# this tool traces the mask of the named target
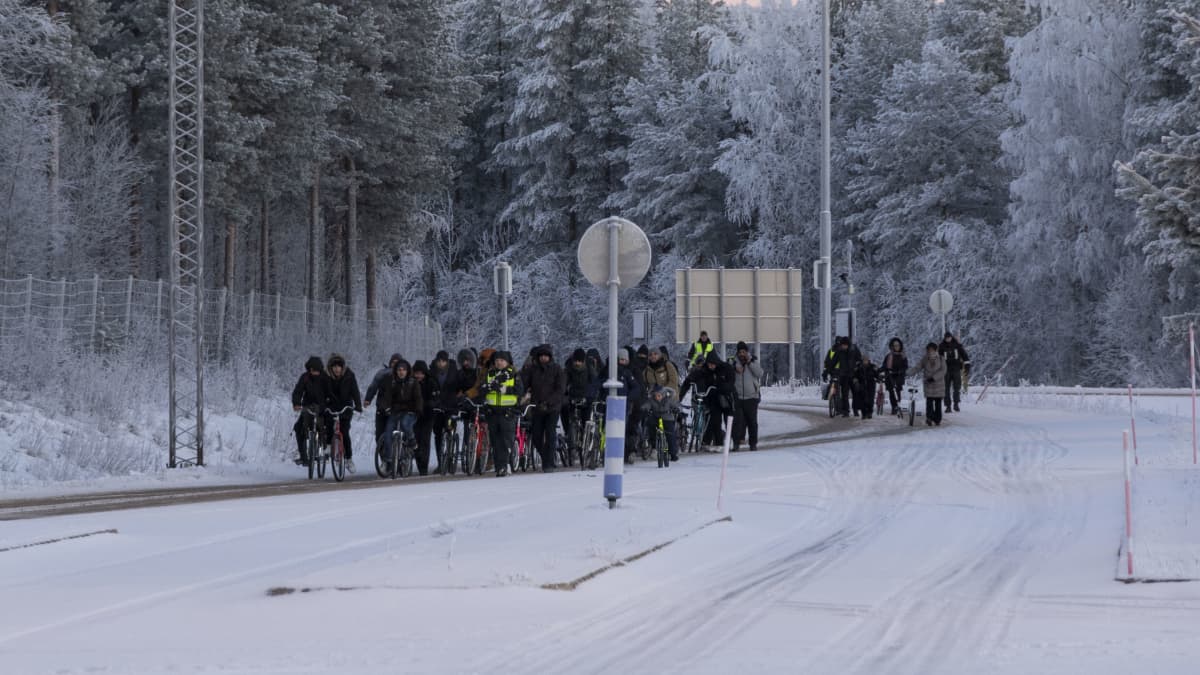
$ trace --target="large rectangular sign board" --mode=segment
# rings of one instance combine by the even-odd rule
[[[676,315],[675,334],[677,343],[688,343],[697,340],[701,331],[706,331],[713,343],[733,343],[740,341],[755,344],[793,344],[802,340],[801,302],[803,282],[801,269],[726,269],[676,269]]]

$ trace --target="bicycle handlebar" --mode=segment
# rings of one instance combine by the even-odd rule
[[[521,413],[522,418],[523,417],[528,415],[531,409],[536,409],[538,404],[529,404],[524,407]]]
[[[332,416],[339,417],[343,414],[354,409],[352,405],[347,405],[342,409],[338,411],[334,411],[328,408],[325,409],[325,412],[331,414]]]

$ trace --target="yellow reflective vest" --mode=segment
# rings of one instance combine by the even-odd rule
[[[507,368],[501,371],[493,371],[488,373],[485,388],[486,392],[485,403],[490,406],[497,407],[515,407],[518,403],[518,397],[516,393],[516,378],[515,371],[511,368]],[[502,387],[499,391],[491,391],[490,387],[498,381]]]
[[[691,362],[693,366],[701,364],[714,349],[714,343],[711,342],[705,343],[698,341],[693,344]]]

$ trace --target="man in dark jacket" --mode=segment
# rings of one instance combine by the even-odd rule
[[[732,450],[737,452],[748,431],[750,451],[756,451],[758,438],[758,423],[757,414],[761,396],[761,383],[763,372],[755,356],[751,355],[747,343],[739,341],[736,348],[735,360],[733,366],[735,379],[734,384],[735,396],[732,435]]]
[[[854,403],[856,414],[861,414],[862,420],[868,420],[872,418],[874,409],[873,395],[881,378],[881,374],[879,370],[869,357],[864,356],[853,374]]]
[[[623,385],[617,391],[617,395],[626,397],[625,454],[625,463],[632,463],[634,455],[639,449],[639,444],[642,414],[641,407],[643,400],[643,387],[641,382],[635,375],[631,364],[629,352],[625,349],[619,349],[618,354],[618,380]]]
[[[390,464],[392,457],[391,453],[399,451],[399,448],[393,448],[391,442],[393,433],[399,429],[405,438],[414,438],[414,427],[423,410],[424,401],[419,383],[411,376],[410,366],[407,361],[399,360],[393,369],[391,378],[385,386],[387,390],[386,398],[388,410],[388,420],[383,433],[384,441],[383,459],[385,464]],[[384,398],[381,394],[381,406]]]
[[[326,412],[331,402],[331,388],[329,379],[324,370],[324,365],[319,357],[313,355],[305,362],[305,371],[300,377],[292,392],[292,403],[294,411],[304,410],[293,427],[297,441],[299,457],[295,462],[300,465],[307,465],[309,460],[306,443],[310,423],[318,422],[323,440],[327,443],[332,433],[332,420]]]
[[[588,402],[588,396],[592,381],[592,376],[587,366],[586,352],[581,348],[575,350],[564,368],[566,383],[566,393],[562,415],[562,422],[565,436],[571,450],[577,452],[579,449],[580,439],[573,438],[576,430],[571,427],[576,414],[581,422],[586,422],[589,411]],[[581,438],[582,432],[582,426],[578,431]]]
[[[536,406],[532,414],[530,429],[533,447],[541,454],[543,471],[549,473],[555,470],[557,447],[557,429],[559,416],[564,404],[566,389],[566,376],[560,365],[554,362],[552,348],[548,345],[540,345],[534,348],[534,362],[522,373],[521,377],[529,402]]]
[[[724,361],[713,351],[707,357],[702,367],[692,370],[681,387],[681,400],[691,387],[695,387],[698,393],[704,395],[703,404],[707,410],[707,424],[701,440],[701,446],[721,446],[724,442],[724,427],[727,416],[732,413],[732,402],[735,384],[735,374],[732,366]]]
[[[938,350],[945,362],[947,370],[945,378],[945,390],[943,406],[945,412],[960,412],[959,406],[962,384],[962,373],[964,366],[969,366],[970,362],[968,354],[957,338],[951,332],[946,332]]]
[[[430,374],[430,386],[434,394],[432,425],[434,440],[439,468],[442,464],[444,451],[444,439],[448,424],[448,420],[457,406],[457,397],[454,388],[457,375],[457,369],[455,363],[450,361],[448,352],[442,350],[436,354]]]
[[[428,475],[430,455],[430,438],[433,422],[433,409],[437,402],[437,393],[434,388],[428,365],[422,359],[413,363],[412,376],[421,391],[422,401],[422,411],[418,416],[414,429],[417,441],[416,461],[419,475],[423,476]]]
[[[699,340],[690,346],[687,356],[689,370],[696,367],[703,365],[707,359],[708,355],[713,353],[714,346],[706,331],[701,331]]]
[[[339,411],[352,406],[352,411],[343,412],[340,416],[340,423],[347,470],[351,473],[356,472],[352,458],[351,425],[354,411],[361,413],[363,409],[360,390],[355,375],[347,366],[343,356],[336,354],[330,356],[329,369],[331,392],[331,399],[330,410]]]
[[[889,341],[888,352],[881,365],[882,375],[888,392],[892,415],[898,414],[904,384],[909,366],[903,342],[899,337],[894,337]]]
[[[849,417],[851,397],[853,393],[853,375],[861,360],[860,352],[852,345],[849,337],[842,336],[838,338],[835,345],[826,357],[824,366],[823,381],[834,381],[838,389],[842,394],[840,399],[838,412],[844,417]]]
[[[370,407],[375,398],[380,397],[379,404],[376,408],[375,423],[375,439],[378,440],[384,432],[388,417],[387,402],[383,397],[386,386],[390,381],[394,367],[402,358],[401,354],[395,353],[389,358],[388,365],[376,372],[365,393],[364,400],[364,407]]]

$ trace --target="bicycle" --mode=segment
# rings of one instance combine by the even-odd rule
[[[916,413],[916,401],[919,388],[915,385],[910,384],[905,386],[908,394],[907,409],[907,417],[909,426],[914,426]],[[901,410],[901,419],[904,419],[904,409]]]
[[[834,418],[841,413],[844,394],[842,390],[838,385],[836,379],[831,379],[828,397],[829,417]]]
[[[654,434],[653,449],[657,457],[657,464],[659,468],[667,468],[670,464],[670,459],[669,448],[666,437],[665,426],[661,415],[654,415],[650,418],[656,423]]]
[[[583,436],[583,445],[581,446],[580,465],[588,470],[595,470],[599,464],[604,445],[604,416],[603,409],[606,402],[598,401],[591,404],[591,413],[585,425]]]
[[[524,472],[541,470],[542,461],[538,450],[530,447],[531,443],[529,438],[531,422],[529,418],[530,411],[536,409],[537,405],[531,404],[525,407],[520,416],[516,429],[516,435],[515,452],[511,453],[510,464],[512,472],[519,470]]]
[[[391,434],[391,462],[385,461],[384,456],[386,434],[381,435],[377,443],[375,455],[375,462],[377,474],[380,478],[388,478],[407,477],[412,475],[414,468],[417,443],[415,435],[405,435],[401,428],[397,427]]]
[[[569,433],[567,438],[566,449],[565,466],[574,466],[574,460],[578,455],[582,467],[583,458],[582,454],[585,423],[581,415],[582,410],[588,403],[586,399],[571,399],[570,404],[570,416]]]
[[[324,443],[318,428],[320,409],[314,406],[305,406],[302,410],[302,414],[309,417],[306,445],[308,479],[312,481],[314,477],[323,478],[325,471],[325,461],[329,459],[328,448]]]
[[[443,476],[455,474],[460,446],[460,441],[457,424],[459,413],[450,414],[450,411],[435,407],[434,414],[446,417],[446,427],[443,433],[441,442],[437,448],[438,462],[438,473]]]
[[[353,410],[353,406],[348,405],[339,411],[326,410],[326,413],[333,416],[334,428],[332,439],[332,449],[330,455],[330,466],[335,481],[340,482],[344,480],[346,467],[345,465],[344,442],[340,418],[345,413]]]
[[[491,451],[486,424],[483,419],[481,411],[484,405],[467,399],[463,400],[474,409],[473,419],[469,419],[466,426],[466,433],[463,445],[463,462],[462,466],[464,475],[476,474],[481,475],[487,470],[487,466],[491,459]]]
[[[693,390],[692,397],[692,418],[689,426],[688,443],[687,448],[689,452],[698,452],[703,443],[704,434],[708,423],[708,411],[703,402],[715,389],[715,387],[708,387],[703,394]]]

